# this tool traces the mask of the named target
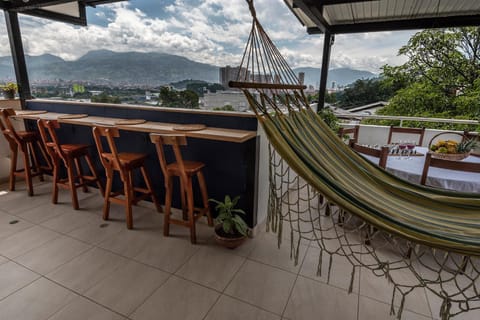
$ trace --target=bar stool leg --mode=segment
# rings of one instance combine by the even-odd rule
[[[33,196],[33,186],[31,172],[30,170],[31,168],[28,152],[28,145],[27,147],[26,143],[24,147],[22,147],[24,163],[24,167],[25,180],[27,185],[28,193],[29,196]]]
[[[82,185],[82,189],[84,193],[87,193],[88,191],[87,180],[84,179],[84,173],[79,158],[75,158],[74,160],[76,169],[78,174],[78,178],[81,185]]]
[[[188,211],[188,222],[190,230],[190,234],[191,242],[192,244],[196,244],[196,223],[194,213],[194,204],[193,191],[192,180],[190,176],[189,175],[187,182],[186,189],[187,187],[186,192]]]
[[[105,194],[105,192],[102,185],[100,181],[92,160],[89,154],[88,153],[85,155],[85,159],[87,163],[87,164],[92,175],[95,179],[101,195],[104,196]]]
[[[173,183],[172,178],[167,176],[166,178],[165,176],[165,183],[166,189],[165,200],[164,231],[164,236],[169,236],[170,219],[171,211],[171,207],[173,191],[172,192],[173,187]]]
[[[41,173],[41,169],[39,163],[38,158],[36,155],[36,151],[35,153],[33,142],[27,142],[27,149],[29,152],[30,157],[32,160],[32,169],[33,169],[35,173]],[[43,181],[43,175],[40,174],[40,181]]]
[[[60,166],[59,160],[56,156],[53,160],[52,158],[53,166],[53,185],[52,198],[52,202],[53,204],[57,204],[58,202],[58,193],[59,189],[58,185],[59,181],[59,164]]]
[[[49,156],[48,156],[43,144],[42,143],[39,139],[37,142],[37,144],[39,149],[42,154],[42,157],[45,159],[47,166],[45,170],[52,170],[52,165]]]
[[[17,164],[18,150],[18,146],[15,144],[10,143],[11,153],[10,177],[9,182],[9,190],[11,191],[15,191],[16,174],[15,176],[15,174],[17,170]]]
[[[162,213],[162,209],[154,192],[151,181],[148,174],[145,166],[141,166],[140,169],[146,185],[148,191],[151,195],[151,198],[156,208],[157,212]]]
[[[180,189],[181,201],[182,217],[184,221],[187,221],[188,219],[188,207],[186,199],[186,187],[181,177],[179,177],[180,183]]]
[[[213,226],[213,220],[210,212],[209,205],[207,188],[204,176],[202,172],[198,170],[197,174],[197,178],[199,183],[200,190],[202,197],[204,208],[204,213],[207,217],[208,223],[209,226]]]
[[[73,206],[75,210],[78,210],[79,208],[78,198],[77,195],[75,183],[74,160],[71,157],[67,158],[67,164],[68,184],[70,189],[72,201]]]
[[[109,168],[106,168],[106,186],[104,194],[103,218],[104,220],[108,220],[109,217],[110,201],[111,192],[113,180],[113,170],[110,166]]]
[[[124,192],[126,204],[126,216],[127,228],[132,230],[133,226],[132,208],[133,196],[133,188],[132,173],[130,170],[128,173],[124,175],[124,179],[123,183],[124,187]]]

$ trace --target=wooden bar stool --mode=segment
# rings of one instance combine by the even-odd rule
[[[88,183],[96,183],[103,197],[104,191],[100,182],[92,160],[88,150],[90,145],[80,144],[60,144],[57,136],[55,130],[61,127],[57,120],[49,120],[39,119],[37,122],[42,140],[53,163],[53,187],[52,202],[57,205],[58,199],[58,191],[60,187],[71,190],[72,204],[75,210],[79,209],[77,192],[77,188],[82,188],[84,192],[88,192]],[[83,157],[84,158],[92,175],[85,175],[80,161]],[[67,179],[61,179],[60,176],[61,162],[67,170]]]
[[[100,159],[105,169],[107,178],[103,211],[103,219],[107,220],[109,216],[110,203],[113,202],[126,206],[126,221],[128,230],[133,228],[132,208],[132,204],[136,204],[141,200],[150,196],[158,212],[163,212],[159,204],[153,191],[151,181],[146,170],[145,161],[148,155],[143,153],[118,153],[114,139],[120,137],[118,128],[114,127],[109,127],[97,126],[93,128],[93,133]],[[140,169],[145,182],[146,188],[133,187],[133,170]],[[123,184],[123,193],[116,192],[112,193],[112,188],[114,171],[118,171]],[[102,136],[106,139],[109,150],[104,149],[102,143]],[[116,197],[122,194],[124,195],[124,199]],[[141,196],[136,196],[136,192],[141,193]]]
[[[9,177],[9,190],[14,191],[15,189],[16,177],[22,177],[25,179],[29,197],[34,195],[32,178],[39,175],[40,181],[44,181],[43,176],[43,172],[51,170],[51,164],[39,136],[38,132],[34,131],[16,131],[9,117],[15,115],[15,111],[12,109],[0,109],[0,128],[6,139],[9,145],[11,153],[11,161]],[[46,162],[46,166],[41,166],[34,147],[35,143],[37,145],[42,154],[42,155]],[[22,153],[24,168],[22,169],[17,169],[17,162],[18,152],[19,148]]]
[[[196,229],[195,224],[198,219],[203,216],[207,217],[209,226],[213,226],[213,220],[210,214],[207,189],[202,169],[205,165],[204,163],[195,161],[184,161],[181,153],[180,146],[186,146],[187,143],[185,135],[168,135],[150,134],[151,142],[155,144],[161,168],[164,176],[166,192],[165,205],[164,228],[164,235],[168,237],[170,224],[174,224],[186,226],[190,229],[190,237],[192,243],[196,243]],[[179,177],[180,181],[182,208],[185,213],[186,210],[187,221],[171,218],[171,209],[173,190],[173,177]],[[195,175],[197,176],[203,203],[203,208],[198,208],[194,207],[192,179]],[[176,162],[168,164],[166,160],[164,149],[167,145],[171,146],[175,156]]]

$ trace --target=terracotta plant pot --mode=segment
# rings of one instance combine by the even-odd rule
[[[7,99],[14,99],[15,97],[15,91],[5,90],[4,89],[3,94],[4,98]]]
[[[219,244],[227,248],[232,249],[236,248],[244,242],[246,238],[246,236],[239,234],[230,235],[232,234],[226,234],[223,230],[221,225],[216,225],[215,228],[215,238],[218,244]]]

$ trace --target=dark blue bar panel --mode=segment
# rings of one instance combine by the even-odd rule
[[[241,143],[219,141],[195,138],[188,138],[188,145],[183,150],[184,159],[205,162],[204,172],[210,198],[222,200],[226,194],[233,196],[240,195],[239,207],[247,213],[247,223],[253,228],[256,224],[256,207],[255,203],[257,167],[257,138]],[[203,112],[159,108],[147,108],[131,106],[116,106],[82,103],[63,102],[53,101],[27,101],[27,110],[46,110],[51,112],[68,113],[74,114],[83,113],[93,116],[140,119],[151,121],[188,124],[203,124],[213,127],[257,131],[257,119],[252,116],[239,115],[225,113]],[[158,197],[163,205],[165,195],[164,182],[154,145],[150,141],[148,133],[121,130],[121,138],[117,142],[118,151],[138,152],[149,153],[147,167]],[[91,152],[96,162],[97,170],[104,176],[102,167],[98,157],[90,127],[77,125],[62,124],[58,134],[62,143],[87,143],[91,145]],[[174,207],[181,208],[178,181],[174,186]],[[201,200],[196,184],[194,188],[196,204],[201,205]],[[173,161],[173,153],[169,151],[167,155],[169,161]],[[139,172],[134,181],[141,181]],[[34,121],[29,121],[28,126],[34,126]]]

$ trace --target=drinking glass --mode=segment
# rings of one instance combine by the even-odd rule
[[[400,152],[399,153],[399,159],[401,159],[401,157],[404,153],[405,150],[407,146],[406,142],[402,141],[400,141],[399,148]]]
[[[406,143],[408,144],[406,145],[409,152],[408,154],[408,158],[406,158],[410,160],[413,158],[411,157],[414,151],[415,147],[415,143],[414,141],[410,141]]]

